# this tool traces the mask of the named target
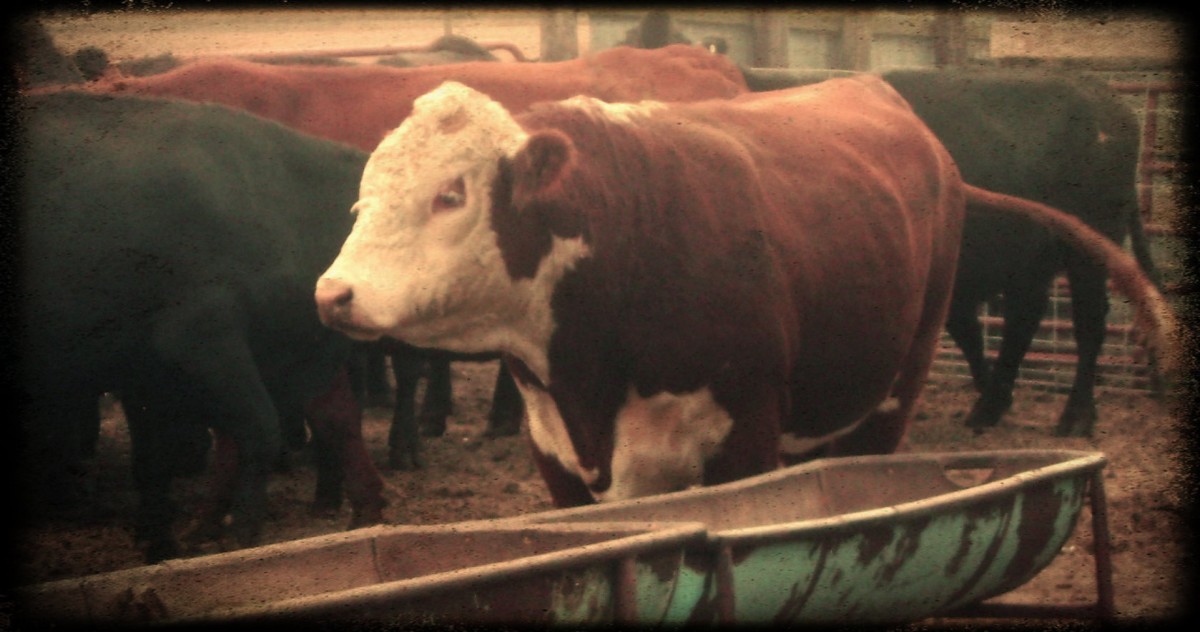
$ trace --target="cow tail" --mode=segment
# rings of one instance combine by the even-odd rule
[[[1151,256],[1149,244],[1145,231],[1141,212],[1134,208],[1129,214],[1129,235],[1131,250],[1135,258],[1155,287],[1161,292],[1163,288],[1161,276]]]
[[[1117,290],[1134,303],[1136,324],[1146,335],[1147,346],[1160,372],[1167,376],[1174,376],[1180,367],[1181,332],[1174,313],[1156,286],[1148,277],[1139,263],[1112,241],[1077,218],[1044,204],[979,188],[971,185],[965,185],[969,209],[976,205],[990,212],[995,211],[1018,216],[1046,227],[1071,246],[1104,265]]]

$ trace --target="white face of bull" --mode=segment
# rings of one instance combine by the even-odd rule
[[[485,95],[460,84],[449,82],[414,101],[413,113],[381,142],[364,168],[359,201],[353,206],[358,220],[335,261],[317,283],[316,298],[322,322],[355,338],[368,340],[387,335],[420,346],[468,352],[505,351],[521,357],[544,380],[548,376],[544,350],[554,327],[547,303],[555,282],[587,249],[580,240],[558,240],[534,277],[515,280],[507,274],[491,223],[491,189],[501,157],[513,157],[529,138],[505,108]]]

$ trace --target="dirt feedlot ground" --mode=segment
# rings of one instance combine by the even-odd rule
[[[962,426],[962,415],[974,397],[968,386],[931,382],[909,439],[915,451],[953,451],[1029,448],[1054,448],[1102,451],[1110,459],[1104,474],[1110,516],[1116,605],[1122,620],[1173,618],[1189,609],[1185,572],[1191,566],[1189,512],[1181,481],[1185,473],[1180,465],[1181,427],[1164,403],[1142,395],[1100,394],[1101,419],[1095,440],[1053,438],[1051,434],[1064,397],[1026,389],[1018,390],[1013,410],[996,429],[979,436]],[[384,515],[393,524],[429,524],[513,516],[552,508],[542,482],[533,465],[524,435],[491,440],[481,437],[497,364],[462,363],[454,365],[456,408],[444,437],[425,441],[426,468],[416,472],[384,471],[389,505]],[[131,540],[128,520],[136,499],[128,471],[128,439],[118,405],[104,419],[98,456],[92,466],[95,503],[81,521],[41,524],[20,543],[18,564],[22,575],[35,582],[138,566],[141,557]],[[1085,506],[1075,532],[1054,562],[1031,582],[1001,599],[1013,603],[1093,603],[1095,596],[1091,515]],[[303,462],[288,473],[276,474],[270,486],[270,516],[263,543],[271,543],[338,531],[349,521],[349,508],[333,519],[314,519],[306,513],[315,481],[314,471]],[[389,409],[369,408],[365,420],[365,433],[375,462],[385,464]],[[204,489],[199,479],[179,481],[176,494],[186,505],[196,502]]]
[[[1176,617],[1192,610],[1197,595],[1188,575],[1194,560],[1192,553],[1190,474],[1180,460],[1189,429],[1172,403],[1141,395],[1104,392],[1099,393],[1100,418],[1095,439],[1065,439],[1050,436],[1065,397],[1027,389],[1018,390],[1013,410],[997,428],[979,436],[961,426],[962,416],[975,396],[967,386],[933,380],[909,437],[912,451],[957,451],[986,449],[1057,448],[1102,451],[1109,459],[1105,474],[1113,548],[1115,599],[1121,621],[1134,622]],[[497,364],[455,364],[456,413],[449,422],[447,436],[425,442],[426,468],[417,472],[385,472],[388,522],[398,524],[429,524],[512,516],[551,508],[545,489],[533,465],[524,436],[488,440],[481,436]],[[129,474],[128,439],[119,406],[106,413],[98,455],[91,465],[92,503],[81,520],[38,524],[18,541],[17,557],[9,562],[26,582],[37,582],[133,567],[142,559],[130,540],[129,522],[136,500]],[[1091,603],[1095,598],[1091,513],[1085,507],[1072,538],[1049,568],[1031,582],[1003,597],[1004,601],[1024,603]],[[265,544],[338,531],[349,521],[349,509],[333,519],[313,519],[306,513],[314,482],[313,470],[304,463],[274,477],[270,489],[270,521],[263,536]],[[390,410],[368,408],[364,430],[376,462],[384,463]],[[203,488],[199,480],[179,481],[176,494],[186,507],[197,500]],[[264,12],[253,25],[245,20],[222,20],[223,28],[269,31],[270,12]],[[286,49],[306,46],[282,35],[267,43]],[[138,40],[121,33],[123,46],[135,46]],[[427,42],[442,33],[435,31],[413,42]],[[931,620],[917,626],[945,623]]]

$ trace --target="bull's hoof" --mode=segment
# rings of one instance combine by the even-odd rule
[[[996,426],[1002,417],[1009,409],[1012,403],[1011,396],[1005,398],[984,396],[977,400],[965,421],[966,426],[974,429],[978,432]]]
[[[521,425],[521,417],[514,419],[493,419],[489,418],[487,427],[482,435],[488,438],[493,438],[517,435],[520,431]]]
[[[1097,418],[1096,409],[1079,409],[1068,407],[1064,411],[1054,431],[1054,435],[1060,437],[1073,437],[1092,438],[1094,427]]]
[[[412,451],[401,449],[393,449],[389,451],[388,465],[390,469],[401,471],[414,471],[424,467],[423,459],[416,453]]]

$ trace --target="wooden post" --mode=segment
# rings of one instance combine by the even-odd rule
[[[540,34],[540,61],[548,62],[569,60],[578,57],[579,52],[577,26],[577,12],[573,10],[553,9],[545,11],[541,17]]]
[[[859,12],[853,12],[845,15],[842,20],[841,41],[836,68],[845,70],[862,71],[870,71],[871,33],[868,22],[869,15]]]
[[[789,66],[787,28],[787,16],[775,11],[758,10],[751,13],[751,18],[753,45],[753,52],[752,65],[756,67],[765,67],[784,68]]]
[[[957,11],[947,10],[938,13],[934,20],[933,26],[935,66],[939,67],[958,66],[964,65],[968,61],[967,40],[963,13]]]

